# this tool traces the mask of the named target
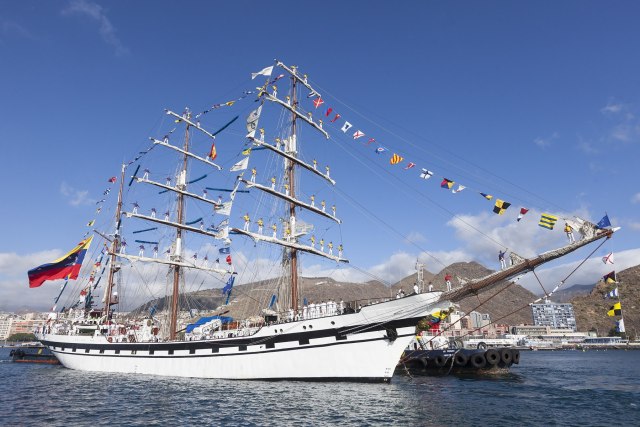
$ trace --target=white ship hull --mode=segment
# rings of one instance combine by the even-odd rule
[[[268,379],[375,381],[389,381],[402,352],[413,338],[417,321],[436,310],[449,308],[450,302],[435,303],[440,293],[429,293],[409,296],[401,299],[364,307],[358,313],[339,315],[265,326],[251,336],[211,340],[166,342],[110,343],[105,336],[81,336],[45,335],[41,341],[51,349],[65,367],[78,370],[188,377],[234,379]]]

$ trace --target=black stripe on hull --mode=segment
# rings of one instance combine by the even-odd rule
[[[330,343],[310,345],[301,345],[297,347],[264,350],[252,351],[239,351],[234,353],[218,354],[220,353],[202,354],[172,355],[148,354],[114,354],[96,353],[74,352],[54,350],[52,347],[56,347],[63,346],[63,344],[49,341],[43,341],[44,344],[50,347],[51,351],[55,354],[59,353],[69,355],[97,357],[108,357],[131,358],[142,359],[146,358],[165,359],[201,358],[246,356],[267,353],[274,353],[288,351],[301,351],[310,349],[340,345],[358,344],[368,342],[386,340],[387,338],[381,337],[362,340],[340,341]],[[402,337],[413,336],[413,334],[404,334],[397,337]],[[153,351],[167,351],[167,348],[160,350],[156,349]],[[73,348],[65,343],[64,348]],[[126,349],[130,351],[134,351],[131,347]],[[116,350],[110,347],[109,350]]]
[[[50,348],[54,347],[67,348],[79,350],[94,350],[155,351],[213,349],[217,349],[233,347],[273,344],[321,338],[336,337],[343,338],[348,335],[355,335],[361,332],[386,331],[404,327],[415,326],[422,317],[390,321],[383,324],[363,325],[294,333],[284,333],[270,336],[238,338],[231,338],[212,340],[188,341],[157,343],[146,342],[142,343],[103,343],[99,344],[87,343],[74,343],[43,340],[40,342]],[[285,325],[292,325],[290,323],[266,326],[261,329],[281,327]],[[306,322],[313,322],[313,320],[307,320]]]

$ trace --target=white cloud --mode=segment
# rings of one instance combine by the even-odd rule
[[[405,241],[405,243],[412,244],[417,244],[426,242],[426,237],[421,233],[417,231],[412,231],[406,236]]]
[[[609,101],[609,103],[604,107],[600,110],[603,114],[616,114],[621,112],[626,109],[626,105],[621,103],[615,103],[611,101]]]
[[[640,222],[636,221],[629,221],[627,224],[627,226],[631,229],[635,231],[640,231]]]
[[[635,194],[631,197],[631,203],[636,204],[636,203],[640,203],[640,192]]]
[[[89,191],[87,190],[80,190],[76,189],[69,185],[65,182],[62,182],[60,188],[60,192],[68,201],[71,206],[78,206],[95,204],[96,201],[93,199],[88,197]]]
[[[600,153],[599,152],[599,150],[592,144],[588,142],[581,139],[577,146],[579,150],[588,155],[592,155]]]
[[[129,54],[129,50],[122,43],[116,34],[116,29],[108,18],[102,6],[90,1],[84,0],[71,0],[67,8],[62,11],[62,15],[78,15],[90,18],[98,22],[99,24],[99,32],[104,42],[112,46],[115,50],[116,56],[123,56]]]
[[[5,37],[19,37],[32,40],[38,39],[31,32],[21,25],[15,22],[6,20],[0,20],[0,36],[0,41]]]
[[[615,103],[611,101],[600,111],[611,120],[613,125],[608,132],[606,139],[610,141],[626,143],[631,143],[640,139],[640,122],[637,118],[629,105],[621,103]]]
[[[551,136],[547,137],[539,137],[534,139],[533,142],[539,147],[544,149],[545,148],[549,147],[558,137],[559,136],[557,132],[554,132]]]

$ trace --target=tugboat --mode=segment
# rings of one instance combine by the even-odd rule
[[[13,362],[20,363],[34,363],[49,364],[56,365],[61,363],[59,361],[55,356],[48,348],[43,346],[40,344],[28,344],[12,349],[9,354]]]
[[[519,364],[520,358],[520,350],[505,347],[501,348],[483,348],[469,349],[463,348],[458,341],[450,341],[441,335],[424,335],[418,336],[412,344],[403,354],[397,366],[397,371],[418,374],[439,375],[453,373],[501,373],[506,371],[514,364]]]

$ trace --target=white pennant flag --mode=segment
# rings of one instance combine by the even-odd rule
[[[361,137],[365,136],[365,134],[359,130],[357,130],[353,135],[353,139],[357,139]]]
[[[245,158],[235,164],[231,167],[230,171],[235,171],[246,170],[248,166],[249,157],[245,157]]]
[[[268,67],[267,67],[258,72],[250,74],[252,75],[252,79],[255,79],[258,75],[271,76],[274,67],[270,66]]]
[[[466,187],[462,185],[458,185],[458,188],[454,190],[452,188],[452,193],[455,194],[460,192],[464,190]]]
[[[428,170],[423,168],[422,171],[421,175],[420,173],[420,178],[425,179],[429,179],[433,174],[434,173]]]
[[[261,113],[262,105],[250,113],[247,118],[246,124],[247,132],[248,132],[247,137],[255,137],[255,131],[258,125],[258,121]]]
[[[624,319],[623,318],[618,321],[617,322],[617,331],[622,333],[626,332],[624,323]]]
[[[352,126],[352,124],[348,122],[345,122],[341,129],[345,134]]]
[[[610,264],[614,264],[613,257],[613,253],[611,252],[602,258],[603,263],[605,264],[610,263]]]

